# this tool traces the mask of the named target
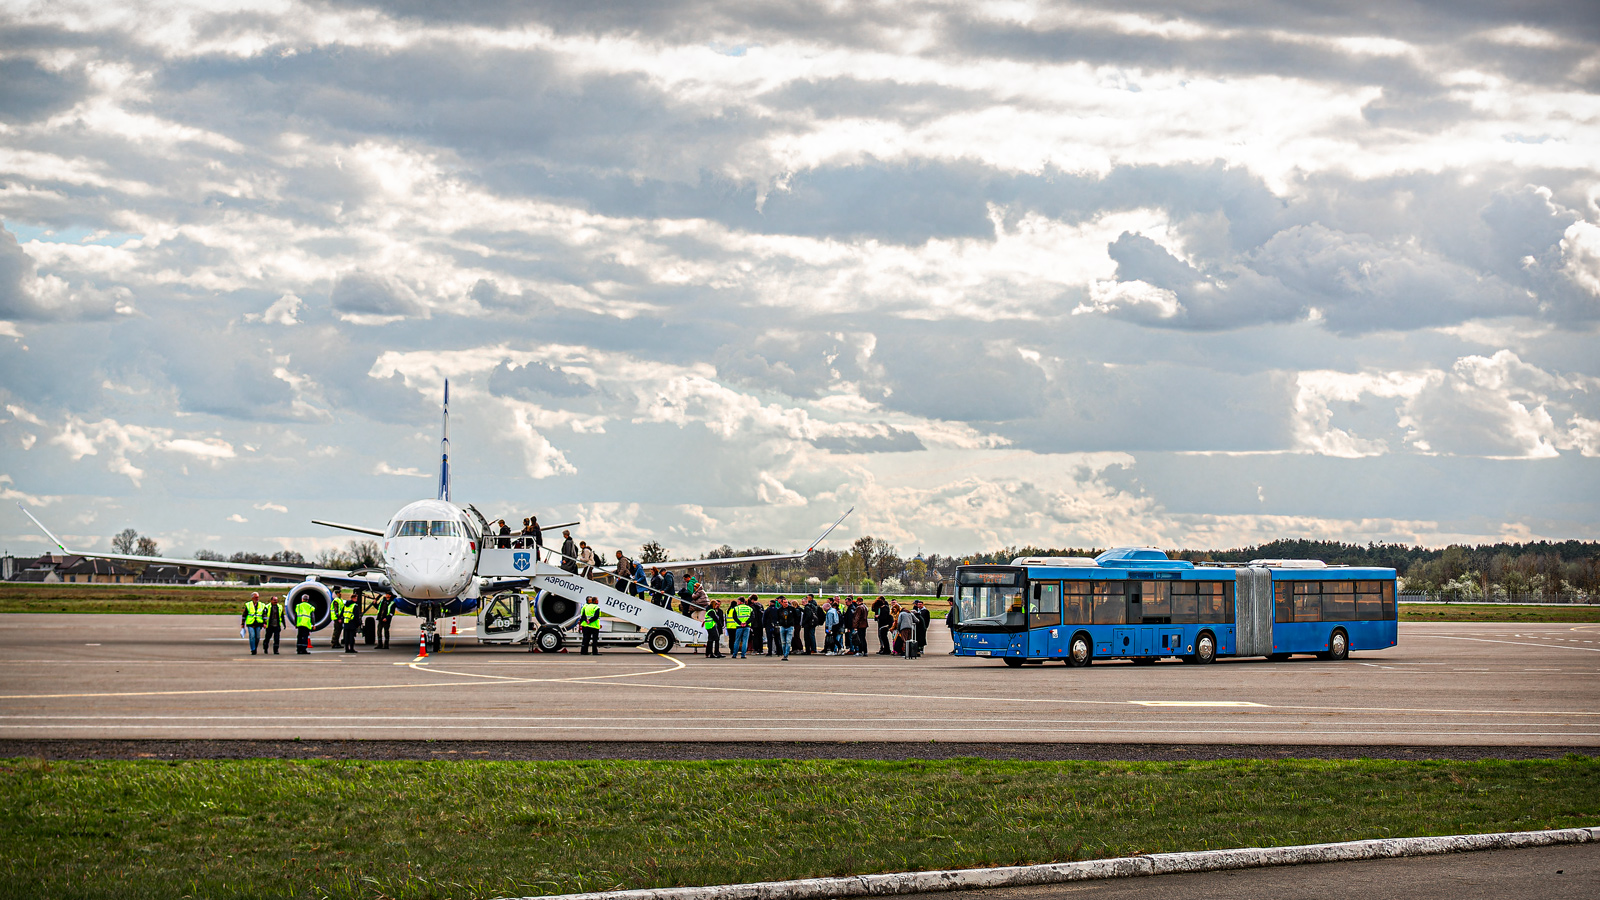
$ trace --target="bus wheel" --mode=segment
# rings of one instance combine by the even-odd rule
[[[1084,667],[1090,665],[1092,661],[1092,646],[1088,637],[1082,634],[1078,634],[1072,639],[1069,649],[1069,654],[1065,661],[1070,667]]]
[[[1196,641],[1193,661],[1197,664],[1210,664],[1216,662],[1216,646],[1214,636],[1208,632],[1202,632]]]
[[[1017,657],[1005,657],[1004,661],[1007,666],[1013,668],[1019,668],[1024,664],[1025,660]]]
[[[1348,639],[1346,633],[1342,630],[1335,630],[1330,638],[1329,650],[1316,654],[1319,658],[1327,660],[1340,661],[1347,659],[1349,654]]]

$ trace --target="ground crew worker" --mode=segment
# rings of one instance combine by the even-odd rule
[[[303,597],[295,606],[294,611],[297,634],[296,654],[309,654],[311,643],[311,630],[313,625],[314,607],[308,599]]]
[[[594,655],[599,655],[599,640],[601,611],[596,597],[590,596],[586,600],[580,611],[580,632],[581,636],[580,655],[588,655],[592,646]]]
[[[707,632],[707,641],[705,651],[706,658],[723,658],[720,647],[721,635],[725,627],[726,621],[725,615],[719,607],[719,601],[712,599],[705,613],[704,626]]]
[[[377,647],[381,649],[388,649],[390,641],[390,628],[396,609],[393,596],[386,594],[379,602],[376,612],[376,639]]]
[[[252,593],[251,598],[246,603],[241,618],[241,626],[246,630],[251,654],[256,656],[258,643],[260,639],[262,628],[265,623],[267,605],[259,600],[259,593]]]
[[[355,597],[343,606],[344,614],[343,643],[345,653],[350,654],[356,653],[355,644],[355,638],[360,628],[361,612],[362,604],[359,598],[359,591]]]
[[[747,658],[749,636],[752,611],[749,605],[742,600],[734,602],[729,611],[728,618],[731,623],[732,636],[730,642],[730,654],[734,659]]]
[[[330,647],[334,649],[341,647],[344,617],[345,602],[338,587],[333,587],[330,613],[333,629]]]
[[[280,598],[275,595],[270,598],[270,604],[267,610],[261,646],[262,655],[266,655],[267,649],[270,644],[273,655],[278,655],[282,628],[284,624],[287,612],[280,603]]]

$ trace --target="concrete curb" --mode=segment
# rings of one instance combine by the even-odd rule
[[[1572,828],[1541,831],[1382,839],[1297,846],[1184,852],[1041,865],[818,878],[776,882],[568,894],[521,900],[829,900],[833,898],[913,894],[943,891],[1026,886],[1101,879],[1228,870],[1287,865],[1434,855],[1472,851],[1510,849],[1579,843],[1600,842],[1600,828]]]

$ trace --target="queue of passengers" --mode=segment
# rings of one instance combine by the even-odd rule
[[[879,644],[876,654],[918,658],[926,645],[931,613],[920,599],[907,608],[880,595],[869,607],[866,597],[832,597],[820,602],[815,595],[807,595],[804,602],[779,596],[765,607],[756,596],[734,598],[725,610],[718,599],[711,599],[703,613],[707,636],[705,655],[707,659],[726,658],[747,659],[750,652],[788,660],[791,655],[868,656],[868,628],[875,625]],[[697,613],[686,600],[679,610],[686,615]],[[720,643],[725,634],[728,640],[728,653],[723,654]],[[819,648],[818,640],[819,627],[823,641]]]

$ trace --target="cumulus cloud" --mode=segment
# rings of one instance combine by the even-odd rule
[[[359,272],[351,272],[340,277],[334,285],[330,297],[331,306],[344,320],[360,324],[384,324],[410,317],[428,317],[428,307],[410,287],[390,277]]]

